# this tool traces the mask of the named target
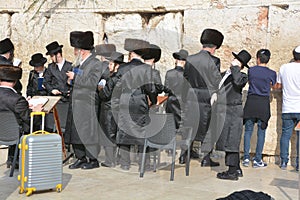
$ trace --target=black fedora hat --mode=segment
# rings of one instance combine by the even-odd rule
[[[112,53],[116,51],[116,46],[113,44],[99,44],[101,45],[96,45],[95,47],[95,51],[96,55],[98,55],[106,57],[110,57]]]
[[[124,63],[124,55],[122,53],[118,52],[112,52],[111,57],[110,55],[109,60],[114,62],[120,64]]]
[[[51,43],[46,46],[47,51],[46,54],[47,55],[51,55],[55,54],[62,49],[63,45],[59,45],[57,41],[55,41]]]
[[[234,57],[242,63],[242,66],[241,67],[245,66],[245,67],[249,68],[248,64],[247,64],[250,60],[251,59],[251,55],[245,50],[243,50],[241,51],[237,54],[233,52],[232,53]]]
[[[141,56],[146,54],[149,48],[150,43],[146,41],[138,39],[126,38],[125,40],[124,49],[130,52],[135,52],[137,54]]]
[[[44,66],[44,65],[47,61],[48,60],[44,57],[43,56],[41,53],[37,53],[31,56],[31,60],[29,62],[30,65],[34,67]]]
[[[13,81],[18,80],[22,78],[22,68],[9,65],[0,65],[0,80],[2,80]]]
[[[14,49],[14,45],[13,44],[9,38],[7,38],[5,39],[0,41],[0,54],[4,54]]]
[[[224,37],[222,33],[215,29],[206,29],[202,32],[200,40],[201,44],[212,44],[217,46],[217,50],[222,45]]]
[[[186,60],[188,56],[188,51],[187,51],[183,49],[179,49],[181,50],[178,52],[174,52],[173,54],[173,58],[177,59],[178,60]]]
[[[161,56],[161,48],[158,46],[154,44],[150,44],[149,47],[146,52],[142,57],[144,60],[154,59],[154,63],[158,62],[160,60]]]

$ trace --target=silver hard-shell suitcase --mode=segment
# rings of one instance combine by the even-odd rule
[[[19,169],[19,174],[18,179],[20,182],[20,193],[26,192],[27,197],[35,191],[51,189],[56,189],[59,193],[62,189],[62,150],[61,135],[53,133],[48,133],[44,131],[44,122],[45,112],[32,112],[31,115],[31,134],[22,136],[20,141],[19,150],[20,148]],[[33,123],[33,117],[36,115],[42,115],[42,130],[32,133]]]

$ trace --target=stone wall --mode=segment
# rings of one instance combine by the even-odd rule
[[[300,27],[296,25],[300,20],[300,2],[296,0],[289,0],[285,1],[277,0],[207,0],[200,1],[194,0],[155,0],[151,1],[145,0],[136,1],[130,0],[39,0],[35,1],[27,0],[15,0],[13,1],[0,1],[0,38],[10,37],[16,47],[15,56],[23,60],[24,75],[22,79],[23,85],[27,86],[28,72],[31,68],[28,63],[31,55],[37,52],[45,53],[47,44],[55,40],[64,45],[63,52],[66,58],[71,61],[73,60],[73,51],[69,44],[69,32],[75,30],[91,30],[94,34],[96,44],[101,44],[104,33],[108,36],[109,42],[117,44],[117,50],[126,53],[123,49],[124,41],[126,37],[145,39],[160,46],[163,50],[162,58],[156,67],[160,69],[163,81],[166,71],[175,65],[171,54],[181,48],[187,49],[191,54],[196,52],[200,49],[199,36],[204,28],[215,28],[221,31],[225,36],[223,46],[215,53],[222,59],[222,70],[227,68],[232,58],[231,52],[246,49],[254,56],[257,50],[261,48],[269,48],[272,53],[269,67],[277,71],[282,64],[288,62],[292,56],[292,49],[299,44],[299,35]],[[267,133],[266,142],[264,153],[268,155],[279,155],[279,141],[281,130],[281,92],[272,92],[272,115]],[[250,65],[255,65],[255,58],[251,59]]]

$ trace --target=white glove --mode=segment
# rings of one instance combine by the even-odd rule
[[[210,101],[211,107],[217,100],[217,93],[213,93],[211,97]]]

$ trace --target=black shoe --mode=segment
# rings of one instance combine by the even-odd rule
[[[200,156],[196,151],[192,150],[191,150],[190,154],[190,158],[195,159],[201,158],[200,157]]]
[[[238,180],[239,177],[238,177],[237,173],[230,174],[228,171],[224,171],[226,172],[222,172],[217,174],[217,178],[227,180]]]
[[[201,167],[215,167],[220,166],[220,163],[219,162],[215,162],[212,160],[210,159],[212,158],[206,159],[204,158],[201,162]]]
[[[241,169],[237,169],[239,170],[236,170],[236,173],[238,177],[243,177],[243,173]]]
[[[186,162],[186,153],[182,154],[179,158],[179,164],[185,164]]]
[[[85,158],[81,159],[77,159],[76,162],[70,165],[69,164],[69,169],[76,169],[80,168],[85,164],[87,163],[87,159]]]
[[[115,164],[111,163],[112,164],[109,164],[105,162],[101,163],[102,168],[103,167],[107,167],[111,168],[115,167]]]
[[[99,163],[96,159],[96,161],[91,161],[82,165],[81,169],[90,169],[99,168],[100,166],[99,167]]]
[[[125,171],[129,171],[130,167],[131,166],[125,165],[121,165],[120,168]]]

